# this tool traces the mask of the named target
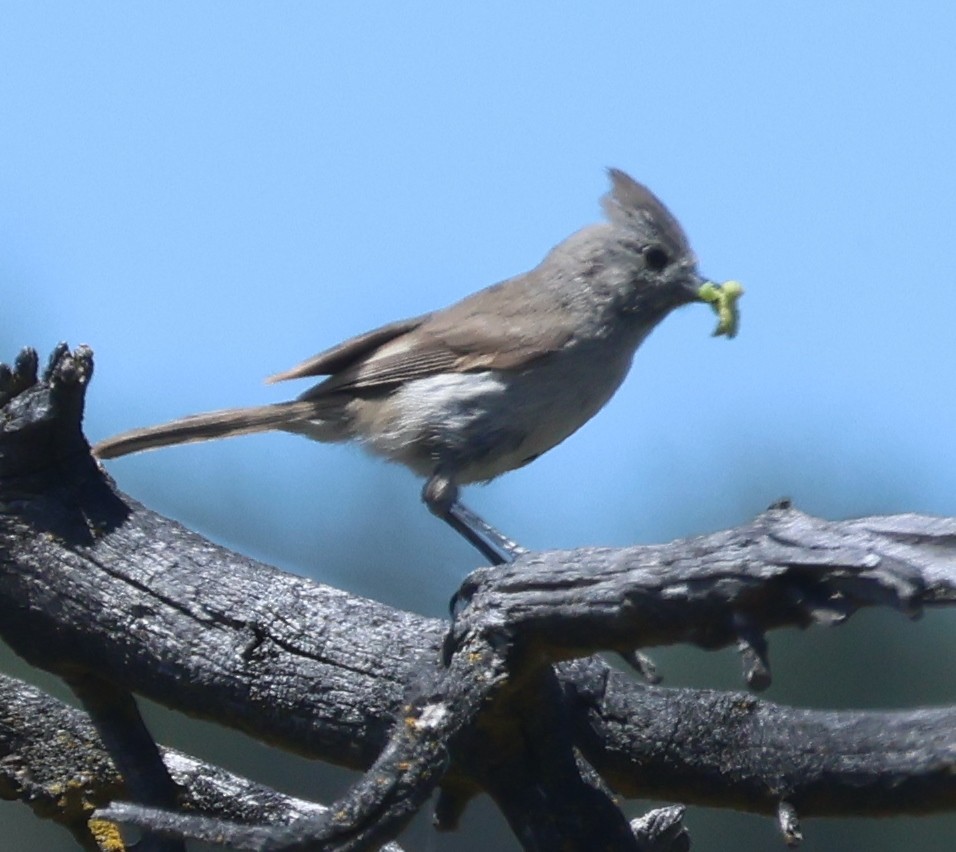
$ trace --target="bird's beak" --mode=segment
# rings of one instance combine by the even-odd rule
[[[711,305],[718,318],[718,324],[713,336],[726,336],[731,339],[736,335],[739,328],[739,310],[736,304],[744,291],[740,283],[732,280],[721,283],[717,283],[700,279],[695,295],[695,300],[705,302]]]

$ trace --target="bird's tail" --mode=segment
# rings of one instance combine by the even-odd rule
[[[292,401],[282,403],[244,408],[223,410],[194,415],[155,426],[132,430],[102,441],[92,448],[93,454],[100,458],[107,459],[170,445],[188,443],[281,429],[292,424],[308,420],[317,414],[315,403]]]

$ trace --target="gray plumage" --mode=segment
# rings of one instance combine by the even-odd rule
[[[535,269],[471,295],[445,309],[389,324],[346,341],[269,380],[327,377],[292,402],[206,413],[122,434],[94,446],[95,454],[105,459],[162,446],[272,430],[300,433],[321,441],[356,440],[373,452],[403,464],[428,479],[424,497],[435,512],[455,499],[458,484],[491,479],[532,460],[564,439],[599,411],[623,381],[636,349],[658,322],[674,308],[697,300],[702,280],[686,238],[677,221],[653,194],[621,171],[611,169],[611,191],[603,200],[607,221],[585,227],[553,248]]]

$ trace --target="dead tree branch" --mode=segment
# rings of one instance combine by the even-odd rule
[[[38,817],[53,819],[68,829],[83,849],[100,849],[88,825],[94,811],[114,800],[129,797],[125,784],[87,715],[12,677],[0,676],[0,797],[27,803]],[[176,785],[183,791],[184,805],[192,812],[217,814],[231,821],[253,824],[284,824],[317,816],[326,810],[323,806],[279,793],[274,790],[172,749],[163,749],[163,759]],[[390,843],[385,849],[400,852],[399,846]]]
[[[241,730],[289,750],[369,772],[329,813],[300,819],[289,829],[252,830],[227,807],[207,809],[218,821],[177,822],[137,806],[110,811],[148,827],[200,835],[212,828],[241,848],[366,849],[393,838],[437,784],[443,789],[438,817],[449,828],[470,796],[482,789],[492,794],[526,848],[579,848],[638,849],[655,843],[625,823],[608,791],[782,814],[795,832],[795,815],[919,813],[956,807],[956,708],[885,713],[804,711],[773,705],[748,695],[661,689],[632,682],[588,655],[608,648],[628,653],[650,645],[689,642],[708,648],[736,644],[742,651],[746,676],[754,688],[770,681],[764,632],[775,627],[841,621],[863,606],[892,606],[913,617],[925,606],[951,604],[956,598],[956,520],[909,515],[829,523],[779,505],[740,528],[657,546],[534,553],[512,565],[476,571],[457,592],[453,624],[404,613],[276,570],[220,548],[119,493],[91,456],[81,430],[84,393],[92,371],[92,353],[60,346],[39,380],[35,353],[25,352],[0,378],[0,636],[25,659],[76,684],[94,676],[116,694],[104,709],[86,702],[101,728],[109,718],[114,759],[125,768],[150,765],[134,724],[116,726],[116,709],[130,692]],[[147,775],[131,795],[143,805],[161,788],[152,769],[126,769]],[[666,849],[686,842],[670,825]],[[264,813],[259,826],[281,824]]]

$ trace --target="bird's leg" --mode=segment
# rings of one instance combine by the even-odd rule
[[[529,551],[494,527],[457,499],[451,506],[445,520],[481,551],[494,564],[502,564],[514,562],[519,556]]]
[[[493,564],[507,564],[528,551],[506,536],[459,501],[457,485],[445,475],[436,472],[426,483],[422,492],[422,498],[429,510],[447,523],[485,556]]]

